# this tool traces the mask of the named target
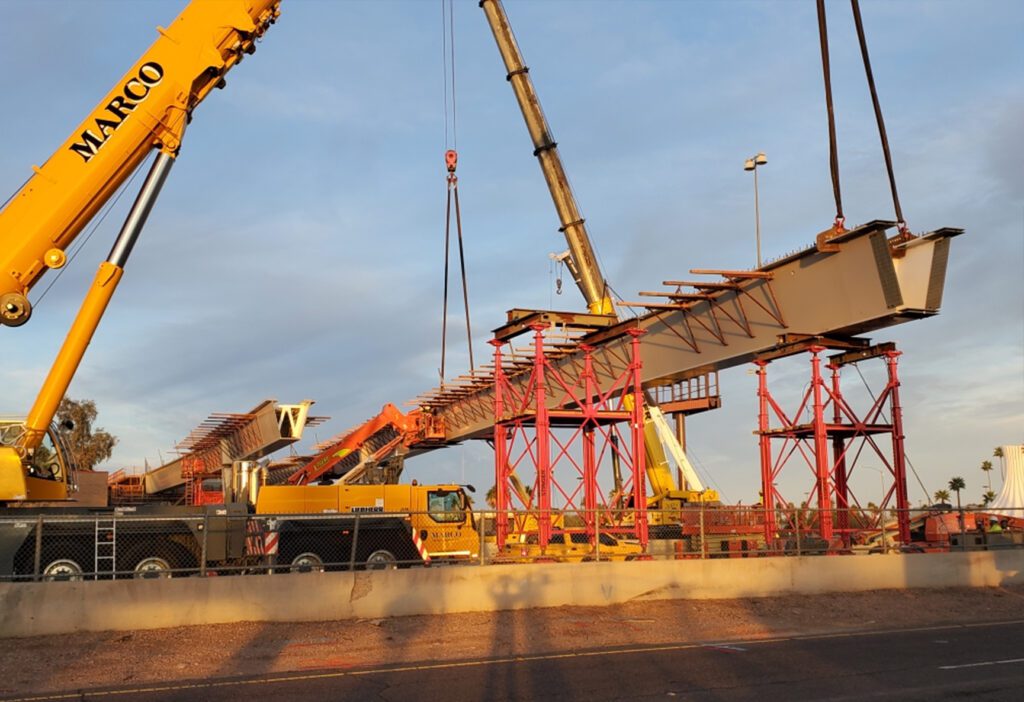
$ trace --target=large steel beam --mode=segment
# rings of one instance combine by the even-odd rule
[[[609,328],[596,330],[579,341],[595,348],[593,356],[598,386],[605,387],[624,370],[630,359],[628,328],[640,328],[646,333],[641,337],[642,383],[647,389],[752,361],[755,355],[775,349],[783,335],[842,337],[865,333],[938,313],[941,303],[950,238],[963,232],[949,227],[917,237],[886,237],[895,222],[874,221],[763,267],[757,271],[724,276],[730,285],[712,285],[691,294],[669,291],[663,304],[651,303],[647,313]],[[423,403],[423,408],[442,420],[448,442],[491,436],[494,420],[494,387],[486,385],[434,404]],[[570,379],[582,372],[583,351],[575,350],[552,361],[562,375]],[[529,375],[524,371],[514,382],[526,383]]]
[[[151,495],[180,486],[186,482],[182,472],[184,460],[189,457],[200,457],[202,465],[211,473],[240,460],[257,460],[300,440],[304,429],[322,423],[327,418],[309,416],[309,408],[314,401],[305,400],[297,404],[285,405],[268,398],[245,414],[213,414],[197,427],[178,447],[188,453],[144,474],[146,494]]]

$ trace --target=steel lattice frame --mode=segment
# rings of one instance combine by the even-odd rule
[[[849,548],[858,536],[877,533],[884,529],[881,514],[895,506],[899,542],[910,543],[909,508],[897,362],[900,352],[891,349],[882,352],[887,372],[887,384],[861,418],[842,394],[840,379],[841,363],[830,362],[827,367],[832,377],[827,381],[822,372],[820,354],[826,347],[810,345],[810,382],[795,412],[787,414],[769,392],[767,378],[768,361],[758,360],[759,433],[762,492],[765,515],[765,538],[770,544],[778,538],[778,513],[790,508],[776,486],[776,481],[789,461],[799,456],[814,476],[814,484],[808,496],[808,503],[816,502],[818,534],[832,548]],[[884,493],[876,514],[868,519],[848,481],[865,448],[870,448],[869,455],[881,462],[892,481]],[[811,414],[811,422],[799,423],[793,420],[806,412]]]
[[[642,403],[626,404],[626,395],[641,396],[640,331],[631,329],[631,358],[625,370],[609,385],[598,386],[591,347],[582,344],[583,372],[566,378],[545,351],[544,334],[546,325],[533,325],[534,349],[529,378],[525,384],[512,384],[503,364],[502,341],[494,340],[494,438],[496,493],[496,539],[499,550],[504,548],[510,532],[535,534],[542,554],[556,533],[571,531],[586,533],[592,546],[597,542],[599,530],[636,537],[646,549],[648,537],[645,484],[645,464]],[[629,472],[620,492],[609,503],[598,484],[598,470],[604,459],[614,457]],[[557,493],[564,503],[557,509],[578,513],[584,526],[572,528],[552,517],[553,499]],[[516,486],[518,468],[530,466],[535,474],[532,495],[521,495]],[[566,486],[569,476],[580,481],[570,490]],[[569,430],[568,440],[553,430]]]

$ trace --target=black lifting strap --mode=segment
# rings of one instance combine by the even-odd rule
[[[447,198],[444,247],[444,273],[441,352],[440,383],[444,387],[445,377],[447,321],[449,286],[449,263],[451,218],[453,199],[459,254],[463,298],[465,314],[470,373],[475,372],[468,295],[468,288],[458,188],[458,179],[455,173],[457,162],[457,152],[449,149],[446,153],[446,162],[448,170],[447,185]]]
[[[844,221],[842,206],[839,175],[839,168],[834,113],[832,97],[828,43],[824,0],[817,0],[817,10],[827,112],[829,132],[830,162],[830,168],[836,207],[836,227],[841,229]]]
[[[851,4],[868,84],[878,127],[899,229],[902,233],[906,231],[906,226],[897,191],[888,139],[871,67],[859,6],[858,0],[851,0]]]

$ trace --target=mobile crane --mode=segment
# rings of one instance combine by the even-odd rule
[[[81,579],[86,572],[157,577],[210,564],[230,570],[253,566],[318,571],[333,563],[366,563],[368,567],[391,567],[399,562],[424,563],[433,559],[462,560],[478,556],[480,540],[464,486],[290,486],[267,489],[265,495],[227,496],[223,504],[191,506],[159,504],[98,510],[77,506],[69,498],[74,489],[74,457],[50,424],[124,271],[124,266],[178,153],[193,110],[254,47],[280,15],[280,0],[193,0],[138,61],[63,144],[0,211],[0,321],[9,328],[27,323],[33,309],[27,296],[47,270],[61,268],[67,260],[66,250],[93,217],[153,150],[157,155],[108,257],[101,266],[26,421],[0,421],[0,502],[10,508],[0,513],[14,519],[0,520],[0,578]],[[64,519],[51,523],[43,519],[54,514],[43,504],[55,502],[68,506],[57,510]],[[265,538],[276,544],[273,554],[264,549]],[[337,516],[313,518],[322,512]]]
[[[586,227],[559,156],[558,150],[501,0],[481,0],[480,4],[495,39],[507,72],[506,77],[512,88],[523,116],[560,222],[560,229],[568,243],[568,251],[558,256],[558,260],[564,261],[583,297],[591,314],[616,317],[615,305],[609,293],[609,286],[599,266]],[[718,502],[718,492],[704,487],[686,456],[682,446],[669,427],[664,416],[651,397],[643,398],[645,419],[645,446],[647,473],[652,492],[648,502],[648,508],[661,511],[652,515],[652,524],[674,519],[666,510],[677,510],[685,502]],[[666,446],[678,468],[679,485],[673,476],[665,450]]]
[[[101,265],[30,412],[23,423],[5,423],[0,434],[0,502],[64,501],[74,488],[74,463],[50,430],[51,423],[121,277],[127,261],[177,155],[194,108],[215,88],[225,87],[225,73],[256,49],[256,44],[278,17],[280,0],[193,0],[167,29],[158,28],[159,37],[42,167],[33,167],[33,175],[0,212],[0,324],[12,328],[27,323],[33,310],[28,295],[48,270],[62,268],[67,261],[66,251],[81,231],[152,151],[157,154],[107,259]]]

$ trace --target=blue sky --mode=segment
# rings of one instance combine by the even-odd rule
[[[260,46],[196,112],[180,157],[69,395],[97,400],[101,424],[121,438],[110,468],[156,461],[211,411],[245,411],[268,396],[287,402],[316,398],[315,412],[335,418],[315,433],[322,439],[435,385],[438,364],[445,185],[440,2],[284,1],[282,17]],[[833,217],[814,4],[810,2],[508,1],[507,8],[608,279],[626,299],[695,268],[745,268],[754,263],[752,183],[742,160],[760,150],[770,158],[760,175],[763,248],[768,260],[808,245]],[[877,333],[900,346],[908,454],[928,493],[961,474],[972,498],[982,492],[981,464],[998,444],[1024,442],[1024,102],[1024,5],[1013,2],[942,2],[861,3],[905,213],[914,232],[961,226],[968,234],[954,240],[942,315]],[[483,14],[469,1],[455,3],[459,172],[477,356],[486,355],[488,333],[511,307],[582,308],[574,288],[554,296],[548,254],[564,248],[547,192]],[[54,2],[5,2],[0,34],[3,148],[0,152],[0,191],[5,199],[53,151],[180,10],[181,2]],[[828,3],[844,203],[850,224],[893,215],[848,3]],[[99,261],[105,256],[125,210],[123,202],[109,216],[22,329],[3,331],[2,412],[26,412]],[[753,501],[758,488],[755,379],[741,368],[722,374],[724,408],[689,421],[691,457],[729,500]],[[490,449],[480,443],[411,462],[411,477],[492,483]],[[796,360],[772,366],[781,395],[801,392],[805,368]],[[449,349],[449,368],[468,366],[459,342]],[[452,338],[461,340],[458,306],[452,311]],[[912,500],[924,496],[911,477]]]

